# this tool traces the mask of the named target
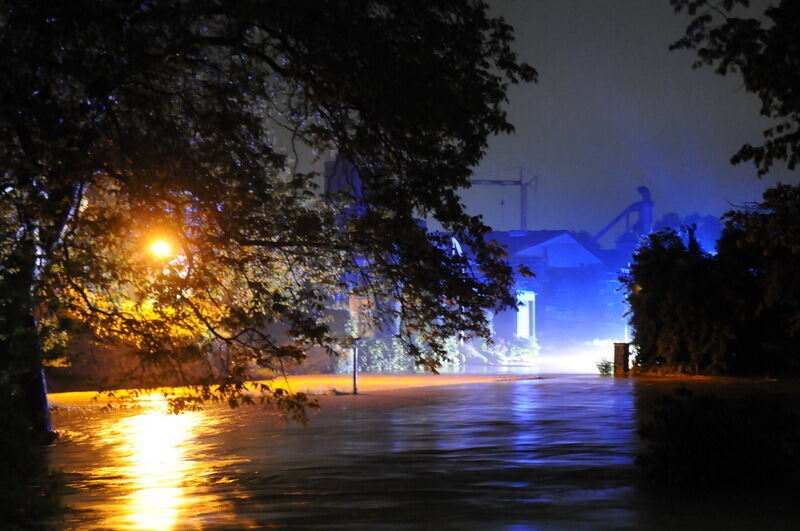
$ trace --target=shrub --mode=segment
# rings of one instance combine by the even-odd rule
[[[390,337],[386,338],[365,338],[358,343],[359,353],[359,361],[358,365],[359,371],[370,373],[386,373],[409,372],[414,371],[414,360],[404,350],[399,340]]]
[[[614,362],[604,358],[595,364],[601,376],[608,376],[613,374],[614,368]]]

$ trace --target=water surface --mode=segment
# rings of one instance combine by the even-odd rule
[[[273,415],[256,408],[229,410],[218,406],[177,416],[167,415],[157,399],[136,411],[103,412],[89,405],[60,408],[54,419],[64,434],[51,451],[52,466],[63,471],[67,487],[65,503],[74,509],[65,518],[64,526],[82,529],[235,529],[276,527],[350,529],[633,529],[782,527],[796,524],[794,505],[748,495],[746,505],[727,500],[667,499],[642,488],[633,459],[639,446],[636,384],[632,380],[571,376],[466,385],[410,392],[384,392],[380,396],[338,396],[325,398],[323,411],[307,427],[275,424]]]

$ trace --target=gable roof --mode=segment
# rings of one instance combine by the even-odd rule
[[[514,256],[535,257],[542,257],[550,267],[561,268],[570,268],[601,264],[602,262],[599,258],[574,239],[570,234],[562,234],[517,252]]]
[[[541,258],[549,267],[564,268],[572,268],[599,264],[603,263],[599,258],[565,230],[524,231],[494,232],[487,235],[487,239],[493,239],[505,247],[510,259],[520,259]]]
[[[485,238],[487,240],[494,240],[501,245],[506,246],[506,252],[511,256],[521,250],[546,241],[564,234],[568,234],[567,230],[550,230],[528,231],[516,230],[514,231],[496,231],[488,233]]]

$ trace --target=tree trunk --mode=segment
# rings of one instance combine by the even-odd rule
[[[0,347],[0,369],[8,386],[2,392],[8,393],[9,404],[25,417],[27,426],[37,435],[44,439],[52,438],[52,430],[44,371],[42,365],[43,358],[35,313],[34,293],[36,279],[35,244],[31,241],[23,241],[18,247],[12,257],[8,260],[8,266],[0,284],[1,303],[3,317],[0,323],[0,335],[4,338]]]
[[[33,431],[38,435],[46,439],[51,439],[53,432],[47,393],[46,380],[43,367],[40,367],[38,371],[33,370],[21,376],[21,397],[25,415]]]

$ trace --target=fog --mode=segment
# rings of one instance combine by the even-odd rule
[[[586,230],[593,235],[637,197],[636,186],[649,186],[656,207],[655,220],[672,211],[684,218],[693,213],[718,216],[735,205],[759,199],[763,190],[778,181],[797,182],[797,177],[779,166],[769,177],[759,180],[752,165],[731,166],[729,158],[744,142],[757,142],[769,122],[759,116],[758,98],[744,91],[737,77],[720,77],[708,68],[693,70],[694,54],[684,51],[668,51],[668,46],[682,35],[689,18],[685,13],[675,15],[668,1],[614,0],[494,0],[491,9],[514,25],[519,57],[539,70],[539,83],[512,87],[508,111],[517,133],[492,138],[483,162],[475,169],[476,178],[517,178],[521,165],[539,176],[538,193],[529,195],[528,228]],[[519,229],[519,187],[476,186],[461,195],[472,213],[483,214],[486,222],[498,230]],[[609,247],[619,232],[611,232],[601,243]]]

